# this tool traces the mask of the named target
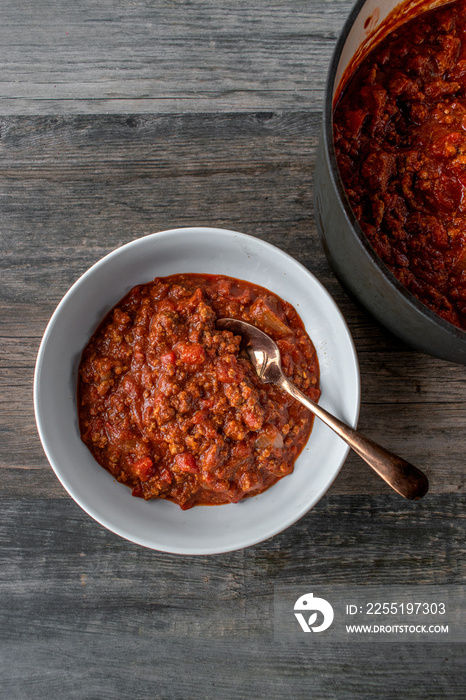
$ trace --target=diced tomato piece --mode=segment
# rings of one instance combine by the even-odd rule
[[[224,359],[219,359],[216,363],[216,373],[218,381],[225,383],[240,383],[244,378],[244,371],[239,365],[234,355],[228,357],[228,362]]]
[[[182,362],[188,365],[192,365],[197,366],[201,364],[205,361],[206,357],[204,349],[201,344],[193,343],[179,343],[176,349],[178,351],[180,358]]]
[[[199,473],[199,468],[196,461],[195,457],[189,452],[185,452],[175,456],[175,461],[176,465],[180,471],[188,473]]]
[[[152,460],[148,457],[143,457],[135,462],[133,465],[133,471],[138,478],[143,482],[147,481],[154,473],[154,469]]]
[[[174,365],[176,361],[176,357],[174,352],[173,351],[163,354],[160,358],[162,364],[169,365]]]

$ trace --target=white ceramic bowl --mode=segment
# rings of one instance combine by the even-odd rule
[[[211,554],[235,550],[263,541],[288,527],[309,511],[331,485],[347,456],[348,448],[332,431],[316,419],[309,441],[297,461],[293,472],[264,493],[236,504],[211,507],[197,507],[185,512],[170,502],[159,500],[146,501],[132,497],[130,489],[119,483],[97,463],[80,438],[76,401],[77,372],[82,350],[103,317],[134,285],[150,281],[155,277],[185,272],[224,274],[256,283],[270,289],[297,309],[316,348],[320,365],[322,405],[352,426],[356,426],[360,401],[359,370],[352,339],[340,311],[322,285],[297,261],[277,248],[254,237],[231,231],[208,228],[186,228],[156,233],[131,242],[114,251],[92,266],[72,287],[59,304],[46,329],[37,358],[34,388],[34,405],[39,434],[49,462],[66,490],[85,511],[105,527],[128,540],[153,549],[182,554]]]

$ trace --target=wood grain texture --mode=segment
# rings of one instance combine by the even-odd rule
[[[326,286],[341,308],[354,337],[360,360],[362,380],[361,430],[427,471],[433,492],[465,491],[463,471],[465,407],[464,398],[465,368],[408,350],[367,316],[344,292],[329,269],[318,240],[312,213],[312,175],[320,124],[319,113],[285,111],[253,114],[20,117],[1,118],[2,148],[0,159],[0,184],[2,192],[2,272],[0,302],[3,313],[0,317],[3,409],[0,420],[3,439],[0,451],[3,493],[17,497],[26,489],[39,496],[59,496],[64,492],[50,471],[36,434],[31,399],[34,362],[42,334],[55,306],[74,281],[94,262],[118,245],[150,232],[196,223],[240,230],[274,243],[301,261]],[[350,456],[331,493],[389,493],[389,489],[355,456]]]
[[[352,3],[348,0],[329,2],[322,0],[275,0],[265,3],[260,0],[194,0],[99,0],[41,0],[40,7],[25,0],[3,0],[0,18],[0,45],[5,56],[0,91],[0,113],[8,114],[114,113],[236,111],[271,109],[310,109],[321,106],[328,63],[336,39]]]
[[[324,584],[404,584],[415,592],[417,583],[463,583],[466,572],[464,528],[465,495],[443,495],[415,504],[386,496],[368,497],[327,496],[294,527],[261,545],[224,555],[190,558],[154,552],[128,543],[94,523],[71,500],[23,498],[20,505],[8,499],[0,501],[5,518],[0,530],[3,543],[0,622],[2,690],[4,698],[48,698],[54,691],[67,698],[227,698],[333,698],[392,698],[399,692],[403,698],[462,698],[465,684],[464,645],[440,642],[427,644],[315,644],[319,647],[273,640],[273,584],[317,587]]]

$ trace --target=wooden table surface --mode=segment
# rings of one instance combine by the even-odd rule
[[[348,0],[5,0],[0,5],[0,78],[1,368],[1,509],[1,696],[4,700],[51,698],[411,698],[465,698],[465,645],[442,643],[295,645],[273,639],[274,585],[382,584],[465,584],[465,534],[466,368],[411,351],[367,315],[338,284],[320,248],[313,216],[313,173],[327,67],[335,41],[353,3]],[[86,515],[64,491],[48,464],[36,432],[32,402],[33,368],[41,337],[54,308],[72,283],[93,263],[120,244],[155,231],[194,224],[236,229],[274,243],[301,261],[329,290],[344,314],[357,346],[362,378],[360,429],[421,467],[429,475],[431,491],[423,501],[410,504],[393,493],[355,456],[350,456],[332,487],[312,511],[281,535],[243,551],[208,557],[183,557],[143,549],[107,531]]]

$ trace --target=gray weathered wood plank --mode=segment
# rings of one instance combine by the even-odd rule
[[[0,87],[0,114],[122,113],[161,112],[251,111],[263,109],[311,109],[321,107],[328,63],[335,41],[352,4],[349,0],[303,0],[263,2],[259,0],[196,0],[192,1],[102,0],[96,3],[89,0],[41,0],[40,7],[28,0],[3,0],[0,10],[0,53],[3,57]]]
[[[320,587],[325,584],[404,584],[415,592],[417,583],[462,584],[466,573],[465,495],[436,496],[417,504],[399,500],[394,496],[364,497],[326,496],[310,514],[284,533],[260,545],[237,552],[210,557],[182,557],[146,550],[121,539],[97,525],[71,501],[23,498],[19,504],[6,498],[0,502],[4,517],[0,527],[2,545],[0,626],[2,691],[5,698],[49,698],[56,693],[65,698],[211,698],[240,699],[245,697],[270,698],[392,698],[398,693],[404,698],[462,698],[465,680],[464,645],[444,642],[408,644],[325,643],[317,639],[313,647],[296,641],[273,641],[273,584]]]

